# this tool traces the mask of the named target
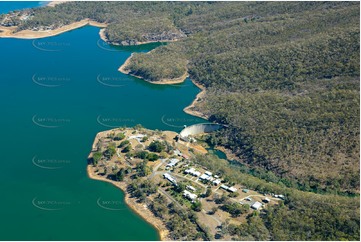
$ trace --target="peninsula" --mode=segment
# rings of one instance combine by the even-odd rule
[[[91,152],[88,158],[89,164],[87,170],[89,177],[93,179],[108,182],[121,189],[125,195],[125,201],[130,207],[158,230],[162,240],[181,240],[214,239],[231,240],[230,236],[219,232],[218,227],[226,223],[238,225],[254,212],[276,204],[285,199],[284,195],[260,193],[250,189],[241,184],[237,184],[229,180],[228,174],[224,174],[218,170],[212,170],[197,161],[207,155],[206,144],[199,139],[201,134],[190,137],[187,141],[177,133],[169,131],[157,131],[149,130],[138,125],[133,128],[119,128],[101,132],[96,135]]]

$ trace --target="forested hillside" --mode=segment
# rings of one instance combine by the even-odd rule
[[[192,80],[204,85],[208,91],[204,101],[195,108],[209,116],[211,120],[229,125],[228,129],[220,132],[213,142],[231,149],[244,163],[273,173],[288,186],[308,191],[321,192],[358,193],[359,187],[359,20],[359,7],[348,3],[247,3],[236,9],[237,2],[216,10],[210,6],[198,15],[193,14],[178,21],[180,28],[191,35],[183,41],[169,44],[167,50],[157,49],[151,54],[136,54],[134,60],[142,59],[142,66],[133,61],[131,69],[135,72],[139,70],[147,74],[147,80],[158,79],[149,75],[154,67],[159,71],[165,69],[169,71],[176,65],[181,65],[185,55],[189,61],[188,68]],[[179,53],[179,58],[168,63],[154,61],[158,52],[163,52],[163,56],[175,56]]]
[[[53,8],[41,8],[27,11],[32,16],[26,21],[21,21],[16,17],[10,18],[20,30],[43,26],[55,27],[88,18],[109,24],[104,32],[109,42],[116,44],[137,44],[146,41],[178,40],[147,53],[134,54],[128,66],[129,71],[150,81],[177,78],[187,70],[192,80],[206,87],[206,96],[196,104],[195,109],[208,116],[211,121],[227,124],[228,128],[217,132],[208,139],[211,144],[225,146],[236,155],[237,164],[226,171],[241,182],[262,191],[267,186],[280,187],[290,195],[282,206],[270,209],[260,216],[250,217],[247,224],[227,229],[239,239],[252,240],[272,239],[277,240],[359,240],[359,200],[344,195],[359,196],[360,182],[360,146],[359,141],[360,89],[360,6],[358,2],[149,2],[73,2],[58,5]],[[308,194],[297,190],[313,192]]]

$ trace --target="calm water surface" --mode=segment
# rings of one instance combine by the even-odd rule
[[[133,52],[147,52],[159,45],[153,44],[136,47],[115,47],[109,46],[99,39],[99,29],[94,27],[85,27],[58,36],[36,40],[0,39],[0,107],[2,111],[0,121],[2,129],[0,183],[1,194],[0,205],[0,240],[159,240],[158,234],[155,229],[134,213],[123,203],[123,192],[109,184],[89,179],[86,173],[86,159],[97,132],[124,125],[129,126],[141,124],[146,128],[179,131],[183,126],[205,121],[183,113],[183,108],[192,102],[199,90],[188,80],[182,84],[169,86],[153,85],[133,77],[125,75],[116,70]]]
[[[14,2],[6,1],[1,1],[0,4],[0,14],[4,13],[8,13],[10,11],[19,10],[29,8],[41,7],[46,5],[46,4],[51,1],[16,1],[18,2],[12,1]]]

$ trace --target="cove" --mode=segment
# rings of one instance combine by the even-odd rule
[[[1,231],[0,240],[159,240],[158,232],[124,204],[123,192],[109,184],[89,179],[86,174],[87,156],[97,132],[121,126],[132,126],[140,124],[149,129],[170,130],[179,132],[185,125],[204,122],[204,120],[185,114],[182,109],[192,102],[199,90],[188,78],[183,84],[165,86],[151,84],[137,78],[125,75],[116,70],[133,52],[147,52],[159,46],[158,44],[130,47],[120,47],[110,46],[99,39],[98,28],[87,26],[58,36],[36,40],[0,39],[1,58],[0,63],[0,103],[1,113],[0,124],[2,128],[1,142],[2,164],[0,178],[0,187],[2,195],[0,201]],[[112,209],[105,209],[98,204],[112,204]]]

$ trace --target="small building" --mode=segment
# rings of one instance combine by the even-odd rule
[[[274,194],[273,197],[282,199],[283,201],[285,198],[285,196],[284,195],[280,195]]]
[[[180,156],[184,155],[177,149],[175,150],[174,150],[173,154],[174,152],[174,155]]]
[[[242,192],[247,193],[250,191],[247,189],[243,189]]]
[[[225,190],[228,190],[229,188],[229,187],[225,185],[222,185],[219,187]]]
[[[266,197],[262,200],[262,201],[266,203],[269,203],[270,201],[270,199]]]
[[[179,159],[170,159],[170,162],[165,166],[168,167],[174,167],[179,161]]]
[[[185,154],[180,155],[184,158],[184,159],[189,160],[189,156]]]
[[[170,174],[166,173],[163,175],[164,177],[165,178],[172,183],[172,184],[177,185],[177,182],[176,181]]]
[[[199,178],[202,180],[208,180],[209,176],[205,174],[202,174]]]
[[[141,142],[141,140],[146,136],[143,134],[138,134],[136,135],[131,136],[127,139],[129,140],[132,139],[136,139],[140,144]]]
[[[195,170],[194,168],[191,168],[184,171],[186,174],[191,174],[192,176],[196,176],[196,177],[200,176],[201,173],[200,172]]]
[[[248,197],[246,198],[245,199],[245,200],[250,201],[251,201],[253,200],[249,197]]]
[[[189,174],[190,174],[196,170],[193,168],[188,168],[190,169],[186,169],[184,172],[184,173]]]
[[[233,187],[229,187],[228,190],[230,192],[236,192],[237,190],[237,189]]]
[[[205,174],[209,176],[212,176],[212,173],[208,171],[206,171]]]
[[[197,197],[197,195],[189,192],[190,191],[184,190],[183,192],[183,196],[191,200],[192,201],[194,201]]]
[[[213,177],[209,176],[208,175],[208,179],[207,177],[206,180],[211,181],[211,182],[215,180]]]
[[[199,177],[201,174],[199,171],[196,171],[191,174],[194,176]]]
[[[214,175],[214,178],[218,179],[220,177],[218,175]]]
[[[262,207],[262,203],[261,203],[257,201],[251,205],[251,209],[252,208],[256,210],[260,209]]]
[[[187,189],[194,192],[195,191],[197,190],[192,186],[189,185],[185,187],[187,188]]]
[[[213,184],[217,186],[218,185],[222,182],[221,181],[220,179],[217,179],[213,181]]]

